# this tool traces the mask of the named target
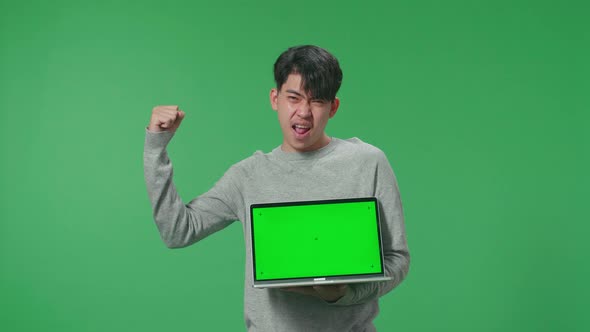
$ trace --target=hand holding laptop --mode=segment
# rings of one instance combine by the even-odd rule
[[[298,293],[317,297],[325,301],[330,302],[335,302],[345,295],[348,289],[348,285],[344,284],[339,284],[335,285],[322,285],[306,286],[294,287],[280,288],[285,291]]]

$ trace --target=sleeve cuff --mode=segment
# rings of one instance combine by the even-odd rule
[[[146,135],[145,133],[144,151],[149,152],[159,152],[165,149],[168,144],[172,138],[174,134],[173,132],[165,131],[160,132],[156,132],[150,131],[146,126],[145,131]]]

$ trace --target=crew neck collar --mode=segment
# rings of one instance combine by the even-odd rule
[[[305,152],[286,152],[282,150],[280,145],[272,150],[271,154],[277,158],[283,160],[293,161],[294,160],[308,160],[320,158],[328,154],[338,145],[340,140],[334,137],[330,137],[330,142],[322,148],[316,150]]]

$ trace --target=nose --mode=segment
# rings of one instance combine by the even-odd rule
[[[297,111],[297,115],[302,118],[306,118],[310,116],[311,114],[311,109],[309,104],[304,102],[302,103],[300,103],[300,104]]]

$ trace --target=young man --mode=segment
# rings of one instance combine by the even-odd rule
[[[172,180],[172,166],[165,149],[186,114],[176,106],[158,106],[153,109],[150,123],[146,131],[144,154],[144,172],[155,221],[165,244],[171,248],[185,247],[227,226],[236,220],[242,221],[246,246],[246,273],[244,301],[246,327],[251,331],[375,331],[373,320],[378,312],[378,299],[399,284],[408,272],[410,258],[406,242],[402,207],[395,176],[385,155],[381,150],[356,138],[344,140],[328,136],[325,132],[326,124],[338,111],[339,101],[336,95],[342,81],[342,73],[336,58],[322,48],[308,45],[290,48],[280,55],[274,66],[276,87],[270,90],[270,104],[277,113],[283,136],[283,143],[268,153],[256,152],[250,157],[232,166],[211,189],[185,205],[178,195]],[[252,285],[252,267],[250,245],[249,205],[259,203],[363,197],[377,196],[381,216],[385,272],[392,280],[383,282],[357,283],[346,285],[256,289]]]

